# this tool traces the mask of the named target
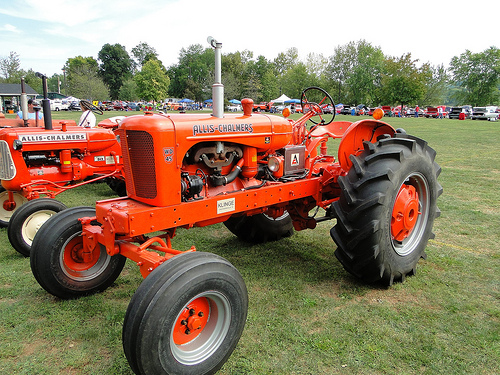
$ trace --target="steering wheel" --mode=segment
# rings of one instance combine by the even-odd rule
[[[101,115],[103,115],[103,111],[99,108],[94,105],[89,101],[82,99],[81,101],[80,99],[80,104],[85,110],[89,110],[96,114]]]
[[[304,114],[309,111],[313,111],[317,115],[318,115],[321,121],[316,121],[311,118],[310,121],[317,125],[324,126],[330,124],[334,120],[336,112],[335,107],[333,100],[329,94],[324,90],[318,87],[310,87],[305,89],[302,93],[301,98],[301,106]]]

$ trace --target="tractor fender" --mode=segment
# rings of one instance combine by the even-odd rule
[[[363,142],[368,141],[372,143],[376,142],[379,136],[386,134],[393,136],[395,133],[395,129],[390,125],[381,121],[370,119],[364,119],[359,121],[352,123],[342,136],[338,151],[338,160],[341,167],[346,172],[351,168],[352,164],[350,159],[350,155],[359,155],[364,149]]]

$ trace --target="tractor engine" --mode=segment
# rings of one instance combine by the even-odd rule
[[[225,115],[222,119],[206,114],[186,116],[182,114],[160,115],[148,114],[126,118],[120,126],[119,131],[125,165],[125,176],[130,196],[141,202],[158,206],[167,206],[203,196],[211,196],[262,184],[263,180],[275,180],[303,172],[305,163],[305,146],[291,146],[293,135],[292,123],[287,119],[261,114],[252,114],[253,101],[248,100],[243,114]]]
[[[27,185],[39,181],[49,181],[55,183],[65,183],[73,181],[80,181],[97,173],[109,173],[115,170],[121,162],[120,157],[121,150],[115,136],[111,130],[99,129],[85,129],[74,127],[67,128],[64,126],[58,129],[47,130],[40,128],[23,128],[5,129],[0,132],[0,158],[2,162],[0,172],[3,187],[7,190],[20,191]]]

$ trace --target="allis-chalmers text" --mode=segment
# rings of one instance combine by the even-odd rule
[[[217,125],[211,124],[201,124],[193,125],[193,135],[195,136],[199,134],[203,134],[220,133],[218,134],[227,133],[244,132],[249,133],[253,133],[253,127],[251,123],[242,123],[238,124],[221,124]]]
[[[46,134],[42,133],[37,134],[20,134],[18,138],[23,142],[49,142],[72,141],[81,141],[87,139],[86,133],[55,133],[57,134],[51,133]]]

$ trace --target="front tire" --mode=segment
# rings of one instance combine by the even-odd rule
[[[7,227],[12,216],[15,211],[16,210],[27,202],[28,202],[28,199],[18,192],[13,192],[14,208],[10,208],[6,205],[9,199],[8,192],[0,185],[0,227]]]
[[[333,210],[338,223],[331,230],[331,235],[338,247],[335,254],[346,270],[367,282],[380,282],[390,285],[396,280],[404,281],[405,276],[415,274],[416,265],[420,258],[425,258],[425,248],[429,238],[433,238],[432,227],[435,218],[439,216],[436,201],[442,190],[437,178],[441,169],[435,161],[435,152],[424,140],[397,132],[393,138],[388,136],[375,143],[365,142],[363,152],[358,156],[350,156],[353,165],[346,176],[338,177],[342,192],[339,200],[333,204]]]
[[[131,300],[124,320],[123,343],[125,353],[131,367],[136,374],[212,374],[219,370],[231,354],[238,342],[244,329],[248,307],[248,299],[246,287],[240,274],[228,261],[214,254],[193,252],[176,256],[158,267],[141,284]]]
[[[14,249],[24,256],[29,257],[32,243],[37,232],[46,221],[55,214],[67,208],[63,203],[54,199],[46,198],[40,198],[28,202],[20,207],[19,209],[15,210],[10,220],[7,232],[9,240]]]
[[[75,298],[104,290],[114,282],[121,272],[125,264],[126,258],[121,255],[109,256],[103,246],[95,250],[90,257],[83,252],[82,225],[78,219],[84,217],[95,217],[95,209],[90,207],[74,207],[63,211],[52,217],[40,228],[32,244],[30,259],[32,273],[40,285],[48,292],[60,298],[65,299]],[[93,223],[94,225],[98,225],[97,221]]]

